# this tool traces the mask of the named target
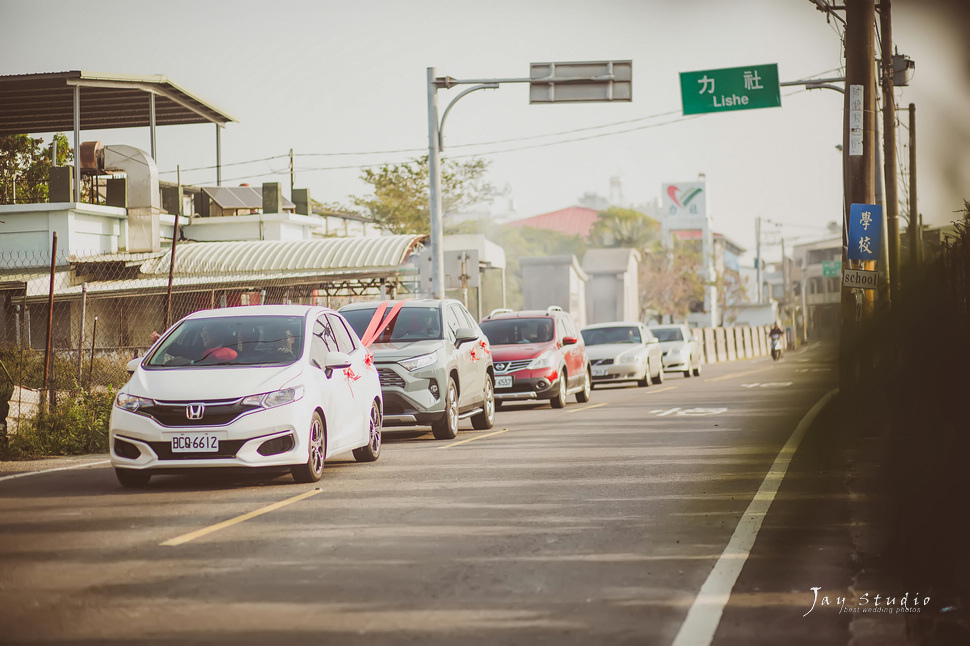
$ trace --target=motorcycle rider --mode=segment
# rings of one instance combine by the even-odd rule
[[[771,353],[773,358],[777,360],[781,355],[783,346],[781,342],[783,336],[783,332],[776,321],[769,332],[769,337],[772,341],[771,346]],[[775,344],[776,340],[778,343],[777,350]]]

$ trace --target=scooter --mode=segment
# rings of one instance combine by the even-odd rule
[[[771,342],[770,346],[772,359],[776,361],[780,359],[783,353],[783,343],[781,335],[771,335]]]

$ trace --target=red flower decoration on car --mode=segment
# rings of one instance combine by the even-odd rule
[[[352,382],[360,379],[360,375],[357,375],[353,370],[353,369],[349,367],[343,370],[343,374],[347,377],[349,382],[348,385],[350,389],[352,397],[356,397],[353,391]]]
[[[367,353],[364,362],[366,367],[373,369],[374,367],[374,357],[372,353]]]
[[[479,344],[487,355],[491,355],[490,350],[486,341],[485,340],[481,340],[480,339]]]

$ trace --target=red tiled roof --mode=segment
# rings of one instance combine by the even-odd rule
[[[557,231],[569,235],[577,235],[583,238],[587,238],[593,225],[596,221],[598,210],[575,206],[510,222],[508,226],[521,227],[529,227]]]

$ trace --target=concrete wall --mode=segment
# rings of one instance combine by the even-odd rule
[[[78,203],[51,203],[46,204],[0,205],[0,220],[4,223],[0,231],[0,249],[23,253],[40,267],[50,265],[50,252],[53,231],[58,233],[58,256],[62,258],[70,254],[82,254],[113,253],[126,250],[128,229],[125,209]]]
[[[545,309],[550,306],[556,305],[570,312],[579,327],[586,326],[586,294],[585,287],[588,277],[581,269],[575,256],[563,256],[529,257],[520,259],[522,278],[523,309]]]
[[[746,327],[731,327],[705,328],[695,329],[694,333],[700,341],[705,362],[712,363],[751,359],[766,356],[769,350],[768,334],[769,326]]]

